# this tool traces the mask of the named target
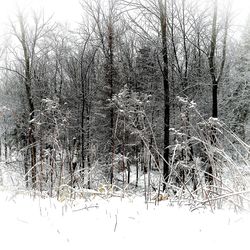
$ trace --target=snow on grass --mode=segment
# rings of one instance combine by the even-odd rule
[[[147,206],[142,198],[115,198],[105,199],[98,197],[92,198],[87,201],[82,199],[66,203],[61,203],[54,199],[39,197],[35,198],[26,193],[18,194],[12,191],[0,191],[0,219],[1,223],[0,232],[0,249],[8,250],[21,249],[132,249],[229,249],[249,249],[249,236],[250,214],[236,214],[230,211],[219,210],[214,213],[204,209],[191,212],[188,207],[171,206],[167,201],[161,202],[156,206],[152,203]]]

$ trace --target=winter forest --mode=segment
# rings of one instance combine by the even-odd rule
[[[87,193],[121,196],[132,195],[142,196],[146,202],[168,200],[180,202],[185,201],[194,206],[198,204],[213,209],[226,205],[238,209],[247,209],[249,196],[250,110],[249,100],[250,88],[250,18],[241,29],[237,26],[235,14],[229,1],[167,0],[81,0],[79,4],[83,20],[73,27],[56,21],[42,10],[33,12],[20,7],[13,11],[1,50],[0,130],[1,184],[10,183],[14,186],[61,200],[83,197]]]

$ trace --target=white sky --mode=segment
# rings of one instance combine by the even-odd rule
[[[5,28],[5,24],[8,24],[9,17],[15,16],[15,11],[18,5],[21,9],[25,9],[27,11],[30,9],[36,9],[40,10],[41,8],[45,10],[45,14],[49,16],[53,13],[54,15],[54,20],[57,21],[75,23],[81,21],[81,15],[82,11],[81,7],[79,3],[82,0],[0,0],[0,34]],[[231,0],[235,3],[233,4],[234,8],[234,11],[237,15],[237,22],[242,25],[246,17],[250,12],[250,0]],[[221,1],[225,1],[225,0],[218,0]],[[230,0],[226,0],[226,1],[230,1]],[[108,0],[101,0],[106,1]],[[206,0],[211,1],[213,0]]]
[[[31,9],[35,10],[39,10],[44,9],[46,16],[54,15],[54,20],[63,22],[67,21],[72,22],[77,22],[81,20],[81,8],[80,3],[79,5],[80,0],[0,0],[0,23],[4,25],[8,23],[9,18],[15,16],[16,10],[18,6],[21,10],[29,11]]]
[[[233,8],[235,12],[236,15],[237,13],[237,19],[238,19],[240,23],[244,23],[245,20],[248,15],[250,15],[250,0],[233,0]]]

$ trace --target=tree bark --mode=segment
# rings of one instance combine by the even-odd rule
[[[107,68],[108,66],[107,79],[110,90],[110,97],[109,95],[110,100],[112,100],[113,94],[113,87],[114,89],[113,82],[114,64],[113,37],[113,27],[112,18],[113,17],[109,16],[108,33],[108,60],[107,64],[108,62]],[[114,159],[115,149],[114,130],[114,110],[113,105],[110,109],[110,137],[111,141],[110,146],[110,151],[112,155],[111,164],[110,178],[110,182],[111,186],[113,184],[114,172]]]
[[[31,59],[29,49],[27,43],[25,27],[23,17],[21,13],[19,13],[19,23],[21,32],[21,36],[20,41],[22,46],[24,58],[25,72],[25,80],[24,80],[29,109],[29,123],[28,140],[31,152],[31,162],[32,188],[35,189],[36,187],[36,183],[37,175],[36,177],[37,172],[36,167],[36,142],[35,135],[34,114],[34,110],[35,112],[34,104],[32,99],[31,88],[32,77],[31,76]]]
[[[225,25],[225,29],[223,41],[222,56],[220,68],[216,69],[215,56],[215,54],[217,46],[217,29],[218,7],[218,0],[214,0],[214,8],[212,25],[212,29],[210,45],[209,62],[209,66],[210,74],[212,82],[212,117],[214,118],[218,118],[218,85],[221,79],[224,69],[226,57],[227,38],[228,34],[229,22],[229,12],[227,9]],[[208,183],[212,185],[214,181],[212,164],[210,164],[207,170],[207,174],[205,176],[207,180]],[[215,127],[212,128],[211,142],[212,146],[216,141],[216,131]]]
[[[163,154],[164,158],[163,169],[163,191],[165,191],[167,186],[166,186],[169,179],[170,170],[169,163],[169,154],[170,132],[169,130],[170,126],[170,97],[169,99],[170,91],[169,87],[168,70],[168,58],[167,37],[167,30],[166,9],[166,0],[165,0],[163,4],[163,0],[159,0],[160,17],[161,27],[162,50],[163,68],[163,76],[164,98],[164,149]]]
[[[209,68],[212,81],[212,117],[217,118],[218,116],[218,82],[216,78],[215,59],[215,54],[217,42],[217,11],[218,7],[217,4],[217,0],[215,0],[214,3],[214,9],[212,26],[212,30],[210,46],[209,61]]]

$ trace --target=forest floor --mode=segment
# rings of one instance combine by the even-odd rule
[[[30,193],[2,188],[0,192],[0,220],[1,224],[0,231],[0,250],[28,249],[110,249],[185,249],[249,249],[249,237],[250,215],[246,212],[238,213],[228,210],[217,210],[212,212],[207,208],[202,208],[191,211],[189,206],[172,204],[167,200],[162,201],[158,204],[153,203],[145,204],[143,197],[128,197],[124,198],[114,197],[106,198],[92,195],[87,198],[61,202],[51,198],[31,195]]]

